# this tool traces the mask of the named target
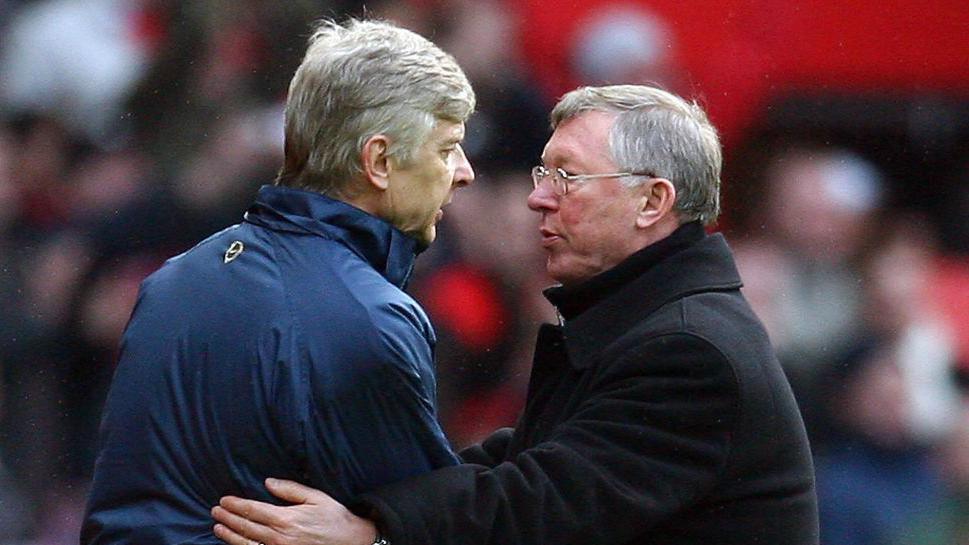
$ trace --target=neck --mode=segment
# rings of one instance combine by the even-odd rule
[[[682,224],[677,216],[671,213],[666,215],[659,221],[647,229],[643,229],[643,236],[637,249],[641,249],[654,244],[668,237],[678,229]]]
[[[376,195],[370,192],[364,192],[348,198],[335,197],[376,217],[382,217],[381,212],[382,209],[380,195]]]

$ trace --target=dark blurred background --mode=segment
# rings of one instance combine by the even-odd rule
[[[214,231],[239,221],[258,185],[270,183],[281,160],[283,101],[314,19],[366,14],[395,21],[432,39],[457,57],[477,90],[480,108],[469,123],[466,147],[479,177],[473,186],[457,194],[434,247],[421,257],[410,291],[425,305],[437,328],[441,417],[455,446],[468,445],[498,426],[513,424],[524,397],[535,330],[554,313],[539,292],[548,285],[534,217],[524,204],[531,186],[528,174],[548,136],[547,113],[559,95],[579,84],[651,82],[700,101],[722,133],[725,151],[723,230],[737,253],[748,297],[767,326],[803,409],[816,455],[824,545],[966,545],[969,541],[969,79],[969,5],[963,0],[799,0],[638,1],[466,0],[352,1],[293,0],[0,0],[0,517],[0,544],[74,544],[96,450],[98,415],[113,372],[118,341],[142,279],[164,261]]]

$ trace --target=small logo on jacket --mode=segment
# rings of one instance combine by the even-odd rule
[[[229,246],[227,250],[224,255],[224,263],[228,263],[232,261],[238,257],[242,253],[244,249],[244,244],[240,241],[233,241]]]

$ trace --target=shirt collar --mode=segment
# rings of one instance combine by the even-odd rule
[[[425,248],[417,240],[405,234],[385,221],[347,203],[315,192],[279,186],[265,185],[260,188],[254,203],[245,214],[244,221],[273,230],[311,234],[340,242],[382,274],[390,282],[403,290],[413,269],[415,257]]]

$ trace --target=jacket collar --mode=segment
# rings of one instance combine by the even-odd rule
[[[601,277],[621,268],[627,280],[617,285],[606,282],[607,292],[594,299],[592,304],[565,322],[563,326],[563,335],[570,362],[576,368],[581,369],[592,365],[603,347],[613,342],[665,304],[695,293],[740,289],[742,283],[726,241],[720,233],[707,236],[701,234],[700,240],[663,245],[657,253],[653,247],[664,243],[659,242],[633,255],[615,268],[589,280],[589,284],[601,282]],[[584,296],[591,296],[581,290],[588,289],[584,284],[564,292],[560,286],[546,290],[546,296],[557,306],[570,296],[578,293]],[[639,274],[630,274],[634,269]]]
[[[264,185],[260,189],[254,203],[245,214],[244,221],[273,230],[311,234],[342,243],[384,276],[387,280],[401,289],[405,287],[412,271],[416,255],[424,249],[417,240],[406,235],[385,221],[347,203],[314,192],[279,186]]]

